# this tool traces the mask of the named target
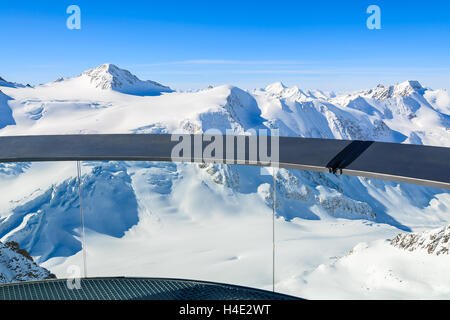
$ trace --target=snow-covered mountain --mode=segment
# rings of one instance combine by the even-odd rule
[[[30,255],[25,250],[21,249],[18,244],[14,242],[2,243],[0,241],[0,284],[23,281],[28,281],[48,279],[55,278],[55,277],[51,272],[35,263]]]
[[[266,117],[273,119],[271,125],[275,127],[279,127],[282,135],[295,135],[326,138],[371,140],[420,144],[449,146],[450,137],[450,114],[447,110],[448,106],[443,106],[447,92],[443,91],[436,92],[432,90],[423,88],[418,81],[406,81],[396,85],[385,87],[381,85],[373,89],[335,96],[323,95],[318,98],[295,87],[287,88],[280,83],[276,83],[254,93]],[[440,97],[440,105],[436,105],[436,94]]]
[[[112,64],[104,64],[100,66],[86,71],[81,74],[78,78],[86,79],[90,84],[96,88],[104,89],[109,89],[128,94],[141,95],[154,95],[159,94],[162,92],[173,92],[170,88],[154,81],[146,80],[148,81],[143,81],[138,78],[126,70],[121,69]]]
[[[415,80],[394,85],[338,95],[317,90],[305,90],[276,83],[255,91],[245,91],[230,84],[193,92],[175,92],[154,82],[142,82],[130,73],[108,63],[87,71],[75,78],[63,79],[36,87],[18,87],[0,86],[0,135],[91,133],[168,133],[176,131],[199,133],[212,129],[239,133],[258,128],[279,129],[280,135],[290,136],[372,140],[445,146],[450,146],[450,111],[448,91],[425,88]],[[90,275],[175,276],[229,282],[267,288],[271,286],[271,238],[272,178],[261,174],[257,167],[208,164],[117,162],[83,162],[82,194],[87,234],[87,252]],[[358,243],[394,238],[400,231],[415,232],[441,227],[450,223],[450,194],[446,190],[371,179],[295,170],[279,169],[276,178],[277,237],[279,252],[277,283],[282,291],[311,298],[320,295],[314,290],[327,284],[310,280],[321,264],[326,265],[332,257],[344,257]],[[65,277],[68,266],[81,263],[79,205],[74,163],[0,164],[0,241],[16,241],[38,261],[59,276]],[[348,295],[357,295],[360,291],[349,288]],[[311,291],[305,290],[306,282],[311,284]],[[253,270],[252,275],[241,270]],[[180,258],[184,264],[180,272]]]
[[[439,90],[435,91],[425,88],[417,81],[406,81],[402,83],[386,87],[380,85],[375,88],[341,96],[332,99],[331,102],[350,108],[361,111],[370,117],[382,122],[392,130],[402,135],[397,137],[397,142],[417,144],[436,145],[448,146],[450,130],[450,114],[447,109],[443,104],[444,96],[449,97],[448,92]],[[440,96],[439,104],[437,102],[436,95]]]
[[[66,78],[58,77],[55,81],[45,84],[37,86],[35,91],[46,92],[58,91],[64,94],[69,94],[75,88],[78,90],[71,96],[78,96],[83,95],[93,97],[97,95],[102,95],[99,90],[104,91],[103,95],[109,92],[117,92],[130,95],[141,96],[154,96],[173,91],[172,89],[157,82],[149,80],[144,81],[132,74],[127,70],[122,69],[112,64],[103,64],[99,66],[85,71],[73,78]],[[2,86],[0,82],[0,87]]]

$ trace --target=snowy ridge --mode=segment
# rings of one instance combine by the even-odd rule
[[[297,86],[289,87],[285,86],[282,82],[276,82],[269,85],[264,88],[263,91],[274,97],[281,98],[286,98],[299,101],[310,101],[319,99],[322,100],[326,100],[332,97],[335,97],[335,93],[331,92],[330,93],[319,90],[300,90]]]
[[[450,246],[450,225],[433,230],[425,231],[417,233],[403,233],[398,235],[392,240],[391,245],[405,250],[412,251],[425,251],[429,254],[439,255],[442,254],[449,254]]]
[[[26,251],[22,250],[18,247],[17,243],[11,242],[5,244],[0,242],[0,284],[10,283],[14,282],[39,280],[55,278],[55,277],[51,272],[35,263]]]
[[[389,99],[397,97],[404,97],[415,93],[419,94],[423,94],[426,89],[422,87],[422,85],[417,81],[413,80],[409,80],[398,84],[386,87],[383,85],[379,84],[376,88],[362,91],[355,93],[364,97],[382,100]]]
[[[9,82],[4,79],[1,76],[0,79],[0,87],[4,87],[17,88],[23,88],[26,86],[22,85],[23,84]]]

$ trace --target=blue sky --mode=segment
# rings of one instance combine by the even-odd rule
[[[108,62],[129,70],[141,78],[155,80],[177,89],[199,88],[227,83],[250,89],[278,81],[304,88],[317,88],[340,91],[372,87],[380,83],[389,84],[411,79],[419,80],[425,86],[450,89],[450,1],[373,1],[193,1],[51,1],[17,1],[1,0],[0,8],[0,76],[10,81],[36,84],[51,81],[61,76],[66,77],[74,76],[89,68]],[[81,9],[81,30],[66,29],[66,7],[76,3]],[[369,30],[366,26],[367,6],[377,4],[381,10],[381,30]]]

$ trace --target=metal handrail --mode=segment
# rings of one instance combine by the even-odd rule
[[[277,162],[269,165],[286,168],[324,172],[389,180],[450,189],[450,148],[367,141],[355,141],[309,138],[279,137],[279,157]],[[162,161],[217,162],[217,158],[195,157],[195,151],[191,152],[189,157],[172,158],[172,150],[179,141],[173,139],[173,135],[167,134],[88,134],[84,135],[47,135],[25,136],[0,136],[0,162],[69,161],[115,161]],[[254,160],[248,158],[249,152],[248,147],[244,153],[235,155],[228,159],[225,151],[220,162],[231,164],[243,164],[261,166],[267,166],[258,158]],[[179,135],[187,139],[202,139],[203,147],[210,141],[211,135],[188,135]],[[249,136],[245,136],[248,142]]]

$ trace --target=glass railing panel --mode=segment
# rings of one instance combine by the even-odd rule
[[[82,247],[80,240],[80,220],[78,194],[78,184],[76,172],[76,162],[0,163],[0,239],[2,266],[0,283],[41,280],[53,277],[51,273],[61,277],[66,277],[77,272],[82,263],[80,257],[74,256]],[[61,268],[60,262],[71,257],[72,264],[79,266],[71,269]]]
[[[380,180],[294,170],[280,169],[277,176],[276,263],[276,291],[310,299],[405,299],[450,298],[449,256],[448,252],[450,245],[450,194],[448,190]]]
[[[1,276],[0,283],[49,279],[54,274],[57,278],[104,277],[114,276],[180,278],[219,282],[272,290],[274,281],[275,291],[309,299],[334,298],[382,299],[401,298],[450,298],[450,277],[447,271],[450,266],[450,194],[448,190],[380,180],[287,169],[275,169],[276,185],[273,189],[273,176],[256,166],[212,164],[124,161],[84,161],[79,163],[80,189],[77,162],[5,163],[0,166],[0,244],[2,265],[10,268]],[[14,257],[19,257],[20,269],[14,262]],[[276,216],[273,220],[274,198]]]
[[[101,276],[158,277],[203,280],[248,286],[265,289],[272,289],[272,209],[267,204],[266,194],[260,187],[262,180],[270,183],[271,177],[259,176],[259,167],[212,164],[126,161],[128,162],[84,162],[82,164],[82,198],[86,235],[87,273],[88,277]],[[63,264],[65,268],[72,263],[70,257]],[[83,254],[79,252],[73,257],[79,259]]]

